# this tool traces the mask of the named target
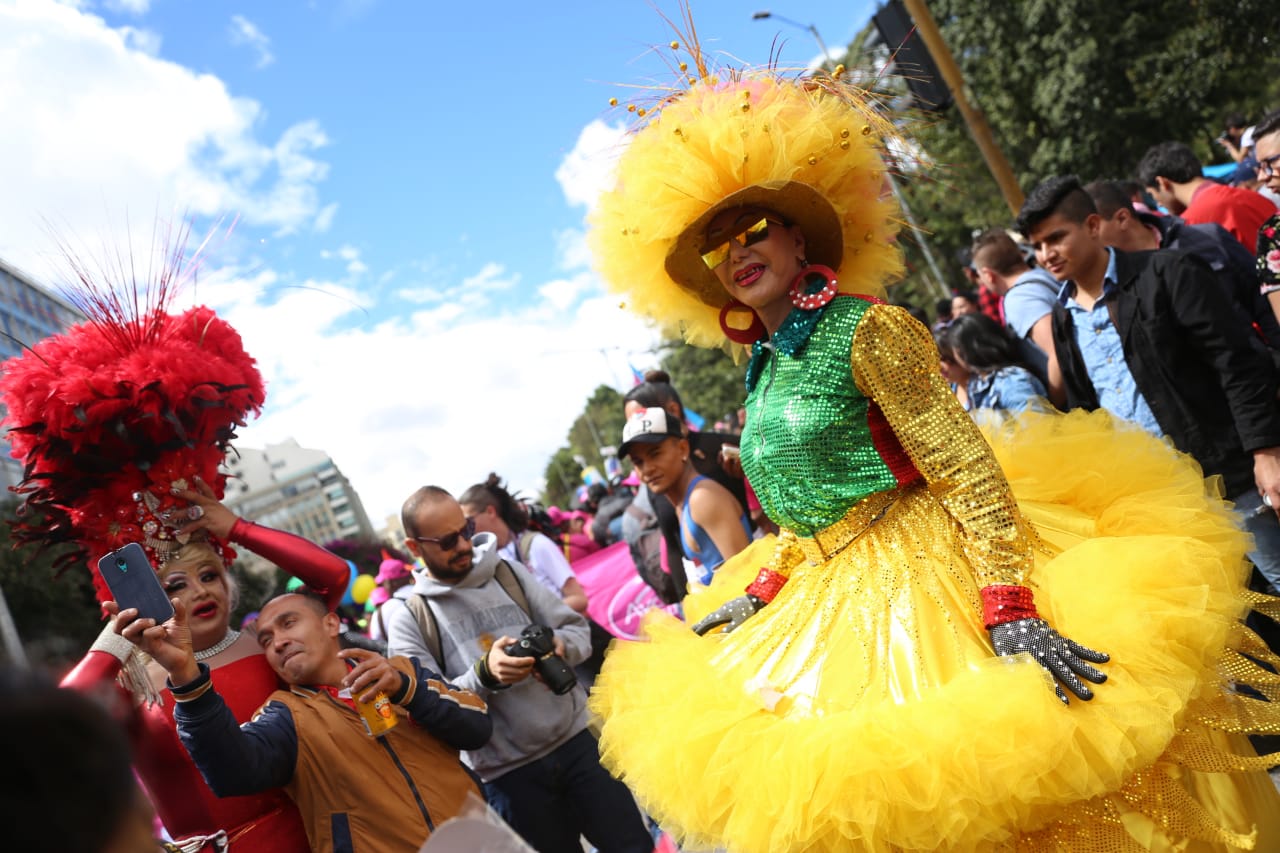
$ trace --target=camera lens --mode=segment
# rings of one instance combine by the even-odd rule
[[[117,568],[123,571],[127,571],[127,563],[123,558],[117,557],[116,562]]]

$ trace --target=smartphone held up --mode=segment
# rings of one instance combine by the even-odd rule
[[[153,618],[158,625],[173,617],[174,611],[155,570],[142,547],[137,543],[130,543],[117,550],[110,552],[99,560],[98,569],[120,610],[137,609],[140,618]]]

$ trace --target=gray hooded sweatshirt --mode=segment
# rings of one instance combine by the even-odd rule
[[[520,563],[511,563],[533,613],[527,615],[493,576],[498,561],[496,537],[490,533],[477,533],[472,540],[475,555],[472,570],[455,585],[444,584],[432,578],[424,567],[414,569],[415,584],[402,588],[382,609],[388,635],[388,655],[416,656],[424,667],[433,671],[439,667],[428,650],[415,617],[404,602],[411,595],[424,595],[437,620],[446,679],[456,685],[476,692],[486,700],[493,723],[493,735],[485,747],[463,753],[463,759],[488,783],[523,765],[547,755],[587,727],[586,694],[580,686],[559,697],[533,676],[500,691],[484,687],[472,666],[494,641],[505,635],[517,639],[523,628],[532,623],[547,625],[564,644],[566,661],[571,667],[586,659],[590,652],[590,634],[586,621],[538,582]]]

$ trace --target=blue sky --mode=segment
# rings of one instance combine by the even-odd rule
[[[654,332],[619,308],[594,277],[582,243],[584,215],[607,177],[626,114],[607,105],[627,85],[669,80],[670,30],[646,0],[465,3],[354,0],[230,3],[219,0],[0,0],[0,187],[0,256],[52,284],[61,276],[50,230],[91,256],[130,240],[134,254],[148,251],[152,220],[193,216],[201,233],[220,218],[236,227],[215,240],[198,286],[177,301],[211,303],[240,329],[269,383],[264,416],[242,433],[242,444],[259,447],[291,437],[331,454],[359,491],[376,525],[426,481],[460,490],[495,469],[519,489],[536,490],[546,462],[595,384],[628,385],[629,365],[652,365]],[[830,46],[844,45],[871,15],[873,3],[828,0],[758,4],[725,1],[693,6],[703,46],[748,63],[765,63],[778,36],[784,65],[806,65],[819,51],[811,33],[776,16],[815,26]],[[753,11],[772,10],[774,20],[752,21]]]

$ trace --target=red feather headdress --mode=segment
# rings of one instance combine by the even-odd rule
[[[24,462],[24,481],[13,490],[26,497],[14,531],[18,541],[76,545],[58,559],[59,568],[88,561],[100,600],[110,596],[96,570],[97,558],[129,542],[141,542],[157,567],[184,545],[175,532],[188,521],[186,502],[172,495],[171,488],[189,488],[195,475],[206,481],[221,500],[227,477],[218,470],[237,426],[259,411],[265,397],[263,380],[236,331],[206,306],[169,315],[167,305],[182,284],[193,276],[199,253],[185,257],[185,228],[166,255],[164,266],[151,283],[114,286],[113,274],[91,275],[80,261],[70,259],[81,283],[67,295],[90,319],[62,334],[50,337],[0,366],[0,397],[6,407],[12,455]],[[228,563],[235,553],[227,544],[208,540]]]

